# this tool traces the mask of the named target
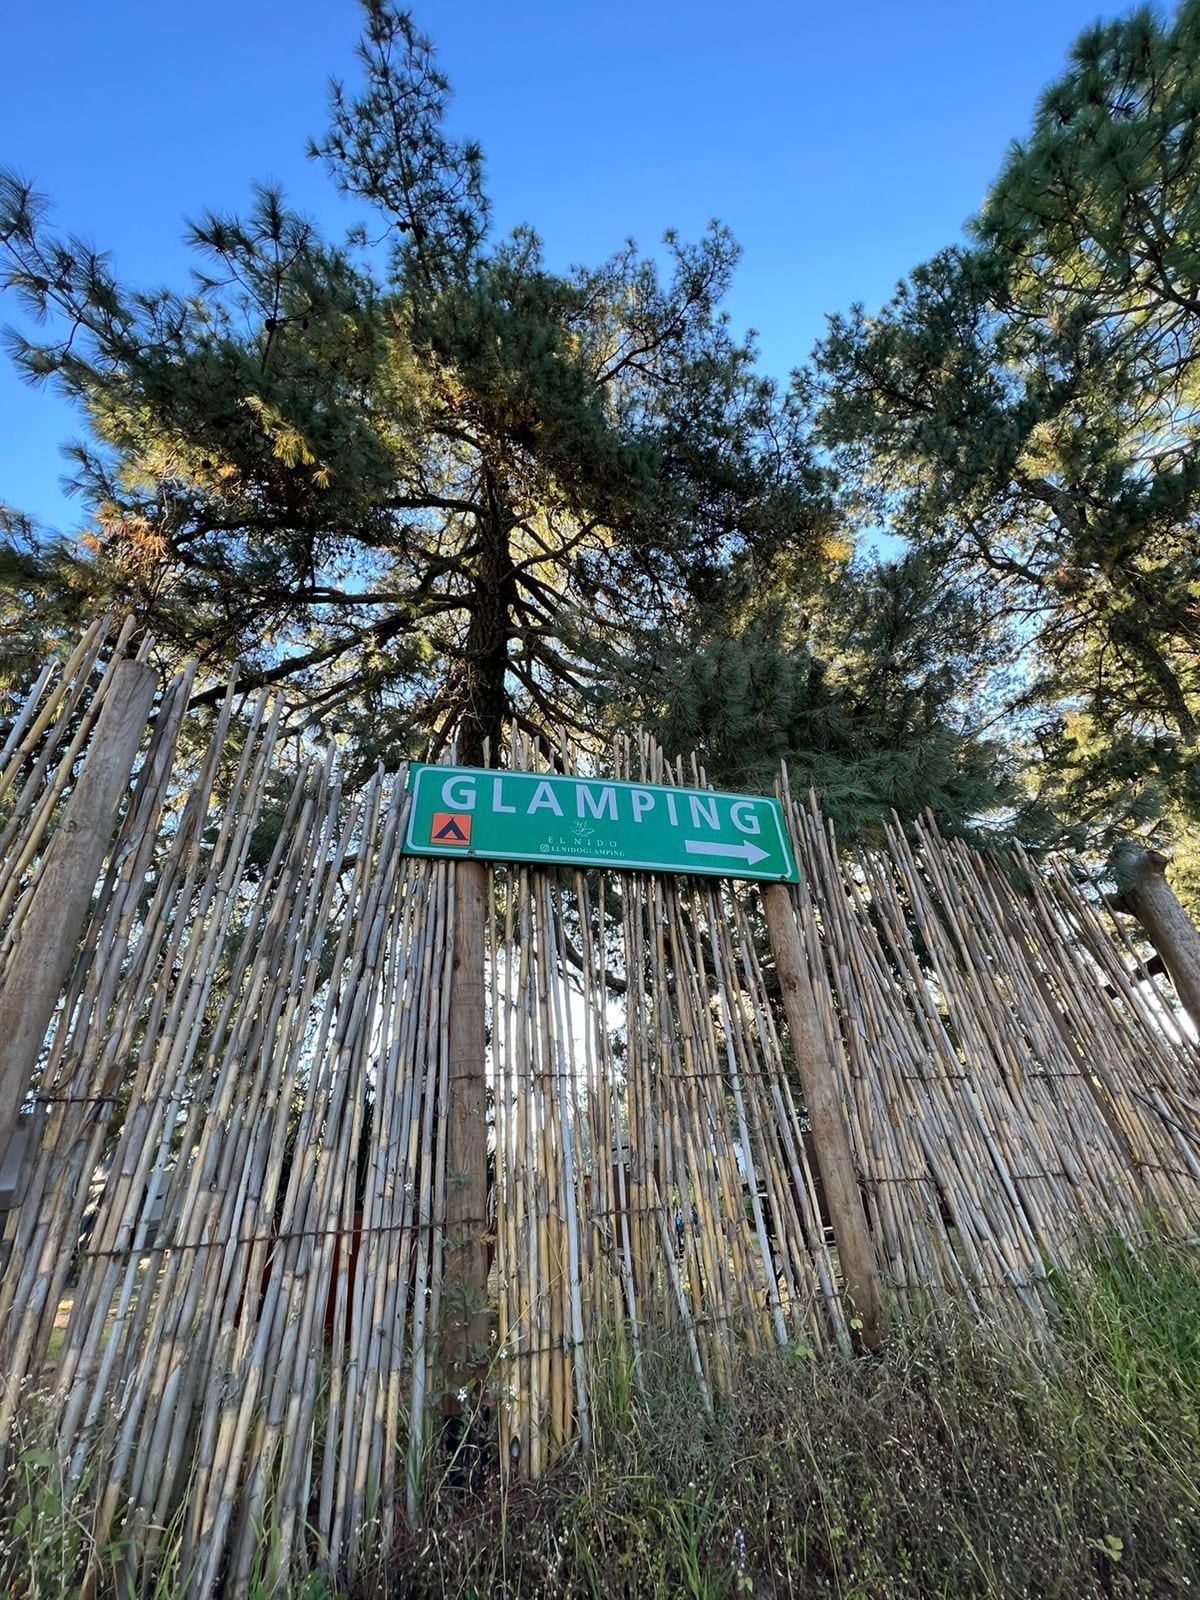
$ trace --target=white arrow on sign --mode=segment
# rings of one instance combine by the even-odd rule
[[[749,866],[767,858],[770,853],[748,842],[738,846],[733,846],[703,841],[687,840],[684,847],[690,853],[710,856],[735,857],[743,859]]]

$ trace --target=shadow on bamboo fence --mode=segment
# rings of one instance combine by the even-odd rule
[[[86,1596],[172,1567],[189,1596],[238,1593],[317,1563],[352,1579],[419,1509],[445,1466],[438,1423],[451,1381],[441,1357],[448,1251],[446,1106],[454,865],[401,856],[408,801],[403,771],[343,793],[335,751],[282,748],[279,706],[232,696],[208,724],[187,713],[190,673],[162,689],[25,1107],[25,1156],[2,1242],[0,1445],[10,1464],[23,1439],[49,1441],[81,1539],[79,1587]],[[536,1477],[568,1443],[589,1441],[594,1350],[614,1351],[634,1378],[665,1344],[683,1342],[698,1390],[713,1404],[740,1348],[849,1346],[837,1261],[823,1222],[803,1101],[763,947],[755,891],[716,880],[493,866],[487,945],[491,1214],[475,1220],[492,1253],[477,1430],[494,1434],[500,1471]],[[1197,1052],[1111,925],[1057,867],[986,858],[921,826],[891,830],[884,848],[846,855],[814,804],[783,799],[804,880],[794,897],[843,1100],[877,1259],[893,1296],[962,1293],[991,1316],[1044,1319],[1047,1267],[1071,1262],[1084,1227],[1195,1234],[1200,1206]],[[0,988],[105,694],[113,649],[99,625],[61,670],[48,669],[12,717],[0,765]],[[612,751],[612,775],[644,782],[704,782],[637,739]],[[539,753],[517,742],[508,763],[536,768]]]

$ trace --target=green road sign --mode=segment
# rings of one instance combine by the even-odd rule
[[[487,859],[716,875],[797,882],[799,874],[776,800],[671,787],[504,771],[413,764],[408,778],[414,796],[404,848],[408,854],[451,857],[463,854]]]

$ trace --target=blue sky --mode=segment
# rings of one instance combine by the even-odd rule
[[[1010,141],[1026,132],[1038,92],[1060,72],[1073,38],[1094,20],[1126,10],[1088,0],[868,0],[612,1],[603,7],[566,0],[443,0],[414,8],[454,86],[453,127],[483,142],[498,227],[530,222],[544,238],[551,266],[602,260],[629,235],[650,249],[669,225],[693,237],[715,216],[731,227],[745,250],[729,309],[737,326],[758,329],[764,369],[781,376],[804,359],[829,314],[858,300],[878,306],[905,271],[955,238],[984,195]],[[319,167],[303,159],[306,137],[323,129],[328,77],[353,77],[359,11],[353,0],[66,0],[49,11],[26,0],[9,0],[0,77],[0,161],[29,177],[54,201],[56,223],[113,252],[121,277],[144,286],[187,281],[182,219],[206,208],[239,209],[254,179],[278,180],[300,206],[336,233],[358,213],[338,201]],[[60,494],[61,442],[80,430],[79,418],[53,396],[25,388],[6,365],[0,373],[0,499],[63,529],[78,526],[83,511]],[[12,322],[16,309],[0,299],[0,319]]]

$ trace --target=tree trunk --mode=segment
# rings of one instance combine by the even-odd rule
[[[872,1246],[841,1100],[788,887],[779,882],[763,885],[762,896],[789,1029],[807,1107],[824,1192],[848,1295],[861,1326],[858,1332],[860,1344],[873,1351],[879,1347],[882,1336],[882,1304]]]
[[[1132,879],[1123,892],[1110,901],[1113,909],[1130,913],[1137,918],[1168,972],[1180,1001],[1200,1033],[1200,935],[1175,895],[1165,876],[1168,858],[1156,851],[1141,852],[1135,863]]]
[[[447,1378],[451,1393],[468,1386],[488,1355],[487,1257],[486,1249],[487,1173],[485,994],[484,983],[487,877],[483,863],[468,859],[454,861],[454,952],[450,1012],[446,1206],[442,1334]]]
[[[450,1014],[446,1224],[443,1291],[443,1342],[448,1385],[447,1409],[454,1414],[458,1390],[469,1390],[488,1356],[487,1256],[486,1247],[487,1186],[486,1059],[484,970],[487,905],[487,868],[468,857],[454,862],[455,921],[453,983]],[[464,653],[465,705],[458,733],[458,760],[468,766],[498,765],[508,707],[506,683],[509,633],[516,590],[509,536],[510,523],[490,479],[488,485],[489,520],[482,530],[482,544],[474,575],[475,589]]]
[[[517,589],[509,538],[510,521],[489,482],[488,496],[490,516],[482,531],[482,544],[474,574],[474,591],[463,659],[464,707],[458,732],[458,753],[461,764],[479,766],[498,763],[508,709],[507,687],[508,647]]]

